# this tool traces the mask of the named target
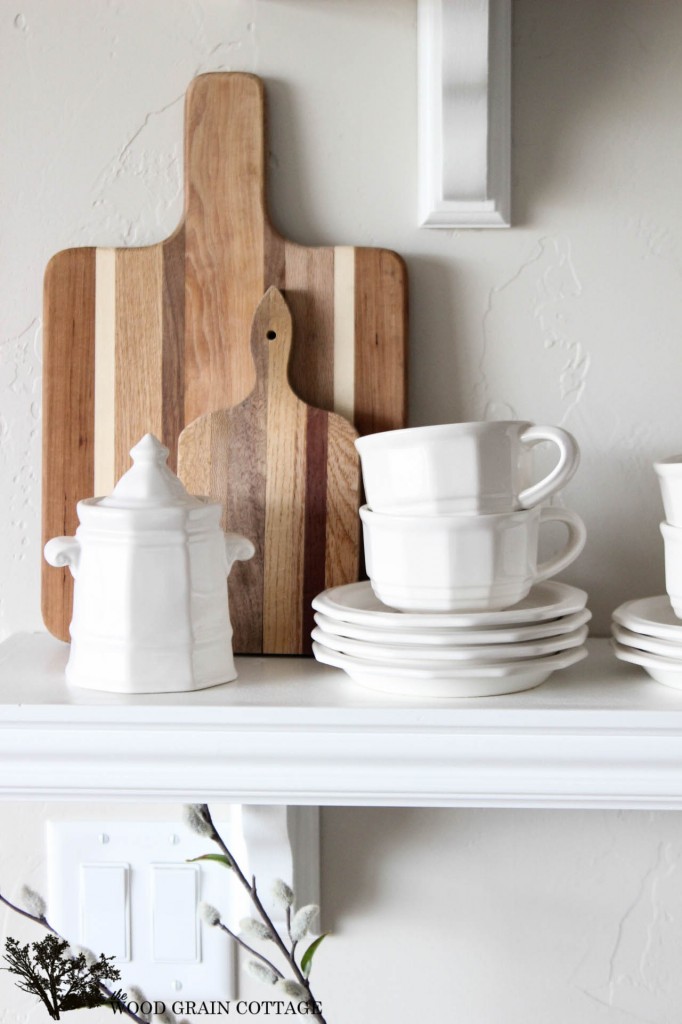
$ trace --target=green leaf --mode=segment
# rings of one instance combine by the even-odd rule
[[[186,860],[189,863],[199,861],[214,861],[222,864],[228,868],[232,868],[232,863],[227,856],[220,854],[214,854],[210,853]]]
[[[306,978],[309,976],[312,965],[312,961],[314,954],[324,939],[329,933],[323,933],[310,944],[302,956],[300,964],[302,972]]]

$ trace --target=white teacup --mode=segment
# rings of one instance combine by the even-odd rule
[[[579,464],[579,449],[572,435],[558,427],[533,425],[525,421],[493,421],[448,424],[395,430],[362,436],[355,443],[361,457],[363,481],[368,505],[373,511],[389,514],[488,514],[518,510],[538,505],[561,488],[571,479]],[[558,448],[559,458],[553,469],[539,482],[532,484],[532,447],[540,441],[552,441]]]
[[[555,575],[577,558],[584,546],[586,533],[582,520],[571,510],[547,507],[481,516],[452,514],[432,517],[382,514],[363,506],[361,510],[367,571],[375,594],[385,605],[405,611],[451,612],[495,610],[512,606],[525,597],[534,584]],[[540,524],[551,521],[564,523],[568,529],[568,543],[561,553],[538,565],[538,538]]]
[[[678,455],[654,462],[654,467],[659,479],[666,520],[675,527],[682,528],[682,455]]]
[[[677,617],[682,619],[682,528],[663,522],[659,526],[664,539],[665,553],[665,566],[666,588],[674,612]]]

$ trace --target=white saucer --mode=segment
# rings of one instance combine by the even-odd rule
[[[313,653],[319,662],[342,669],[357,683],[370,689],[403,696],[449,698],[494,696],[534,688],[546,680],[554,671],[575,664],[587,655],[587,648],[579,647],[543,658],[525,660],[510,664],[501,663],[471,666],[446,665],[417,670],[404,667],[388,668],[380,664],[338,653],[318,643],[313,643]]]
[[[622,645],[613,639],[611,643],[616,657],[620,660],[643,667],[654,680],[669,687],[682,690],[682,661],[663,657]]]
[[[338,620],[364,625],[380,625],[399,629],[446,628],[450,629],[504,626],[544,621],[580,611],[586,606],[587,593],[577,588],[553,580],[534,585],[527,597],[510,608],[496,611],[460,613],[408,613],[389,608],[377,599],[368,580],[327,589],[313,599],[312,605],[315,610]]]
[[[551,655],[559,651],[582,645],[587,638],[588,628],[584,626],[560,637],[533,642],[478,646],[429,647],[422,645],[411,646],[356,640],[329,633],[317,626],[312,632],[312,639],[334,651],[375,662],[380,661],[386,669],[407,665],[413,668],[430,668],[434,663],[453,662],[465,662],[470,665],[497,662],[513,662]]]
[[[678,642],[661,639],[630,631],[613,622],[612,629],[613,636],[621,645],[664,657],[682,661],[682,636]]]
[[[682,642],[682,620],[677,617],[672,609],[668,594],[628,601],[617,608],[612,615],[614,622],[634,632],[664,639]]]
[[[420,629],[398,629],[399,620],[393,629],[375,624],[364,626],[337,620],[317,611],[314,616],[315,622],[328,633],[337,636],[372,642],[406,645],[452,646],[466,644],[479,645],[517,643],[564,635],[589,622],[593,614],[587,609],[578,612],[535,624],[475,629],[442,629],[425,627]]]

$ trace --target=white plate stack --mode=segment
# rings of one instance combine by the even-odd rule
[[[321,662],[343,669],[356,682],[374,690],[410,696],[433,697],[481,697],[521,691],[541,684],[553,671],[573,665],[587,655],[584,643],[591,614],[586,608],[587,593],[568,585],[553,581],[536,584],[527,597],[510,608],[496,611],[460,613],[408,613],[385,606],[374,594],[369,581],[329,589],[314,599],[316,629],[312,632],[314,656]]]
[[[663,595],[626,602],[614,611],[612,628],[614,653],[619,660],[641,666],[655,681],[682,690],[682,621],[675,615],[667,595]]]
[[[657,682],[682,690],[682,456],[677,455],[653,463],[659,479],[666,518],[660,525],[665,551],[666,594],[626,602],[614,611],[612,618],[613,649],[618,659],[642,667]]]

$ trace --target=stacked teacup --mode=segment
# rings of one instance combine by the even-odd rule
[[[659,480],[666,519],[660,524],[665,550],[665,575],[667,595],[660,595],[628,601],[613,612],[613,647],[618,659],[640,665],[657,681],[682,690],[682,454],[656,461],[653,465]]]
[[[374,593],[388,606],[405,611],[483,611],[506,608],[525,598],[533,584],[557,574],[577,557],[585,543],[584,523],[570,510],[539,505],[572,477],[580,457],[573,436],[557,427],[540,427],[517,421],[464,423],[400,430],[365,436],[355,443],[360,453],[367,504],[359,511],[363,522],[366,565]],[[565,522],[570,537],[564,550],[549,561],[537,564],[539,524],[550,521]],[[540,441],[552,441],[559,449],[559,461],[542,481],[528,487],[533,446]]]
[[[660,525],[665,547],[665,564],[666,586],[672,608],[678,618],[682,620],[682,456],[676,455],[654,463],[654,468],[658,476],[666,519]]]
[[[385,607],[410,616],[444,616],[443,624],[457,630],[457,616],[465,616],[467,626],[500,628],[512,622],[524,624],[520,603],[527,599],[533,587],[560,572],[578,556],[585,543],[585,527],[574,511],[540,504],[569,482],[579,463],[579,451],[574,438],[562,428],[534,426],[525,420],[462,423],[397,430],[365,436],[357,440],[367,504],[361,508],[366,566],[373,593]],[[565,524],[569,536],[562,552],[544,561],[538,562],[539,528],[550,521]],[[541,480],[533,484],[533,449],[539,442],[551,442],[559,452],[553,469]],[[536,599],[529,622],[543,618]],[[513,641],[509,646],[509,659],[514,658]],[[506,609],[514,609],[512,616],[505,616]],[[477,664],[487,661],[483,652]],[[557,596],[552,593],[548,609]]]

